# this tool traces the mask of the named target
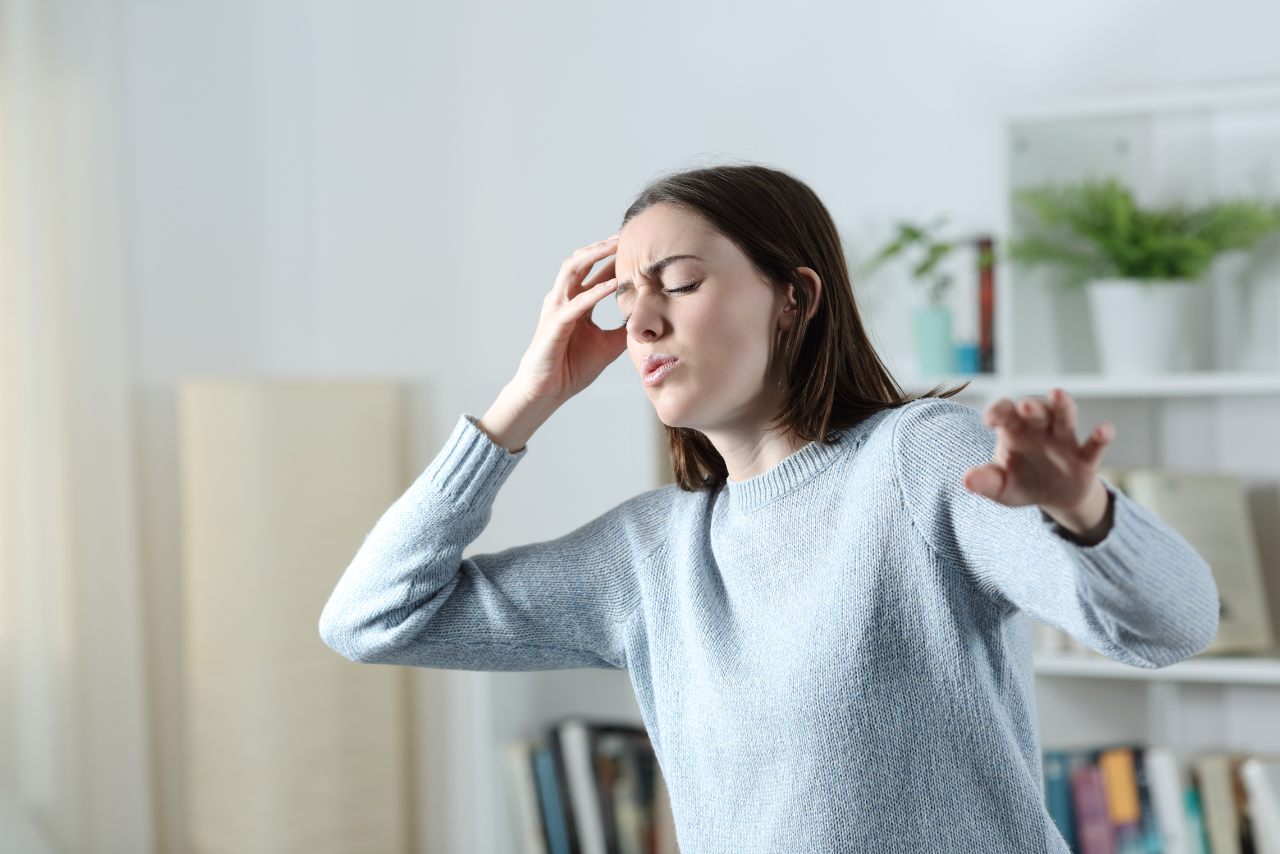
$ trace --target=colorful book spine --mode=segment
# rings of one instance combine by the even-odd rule
[[[1142,854],[1140,826],[1141,812],[1135,771],[1134,750],[1127,748],[1117,748],[1100,752],[1098,766],[1104,781],[1108,816],[1113,829],[1117,851],[1121,854]]]
[[[1059,832],[1072,851],[1077,850],[1075,827],[1076,820],[1073,809],[1068,772],[1068,754],[1061,752],[1046,752],[1044,756],[1043,769],[1047,810]]]
[[[978,254],[979,302],[979,363],[981,372],[992,373],[996,370],[995,359],[994,332],[995,324],[995,261],[994,240],[983,237],[976,241]]]
[[[1134,770],[1140,810],[1139,831],[1139,851],[1143,854],[1172,854],[1163,843],[1160,824],[1154,802],[1147,759],[1148,751],[1144,749],[1136,749],[1134,753]]]
[[[1204,820],[1202,805],[1198,789],[1194,786],[1188,786],[1184,793],[1184,808],[1185,812],[1187,848],[1188,854],[1211,854],[1207,830]]]
[[[1088,765],[1073,772],[1070,780],[1077,821],[1076,831],[1080,854],[1116,854],[1115,837],[1109,814],[1104,778],[1101,769],[1095,765]]]
[[[566,803],[562,793],[556,761],[552,749],[546,746],[541,746],[534,751],[533,760],[549,854],[574,854],[575,849],[571,842],[569,819],[566,810]]]

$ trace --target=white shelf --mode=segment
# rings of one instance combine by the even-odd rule
[[[1224,372],[1206,371],[1133,378],[1122,378],[1097,375],[1068,375],[1037,377],[1019,377],[1005,385],[1019,394],[1048,393],[1055,385],[1077,398],[1146,398],[1244,396],[1280,394],[1280,372]]]
[[[1037,676],[1172,682],[1183,682],[1280,686],[1280,658],[1235,658],[1215,657],[1193,658],[1160,669],[1143,669],[1088,655],[1038,655],[1033,657],[1033,669]]]
[[[1128,378],[1084,374],[1004,377],[986,375],[966,376],[962,375],[933,379],[912,378],[903,384],[912,393],[922,393],[941,383],[952,385],[967,381],[971,384],[963,393],[993,398],[1003,396],[1014,398],[1030,395],[1044,395],[1057,386],[1078,399],[1169,398],[1254,396],[1280,395],[1280,372],[1225,372],[1207,371]]]

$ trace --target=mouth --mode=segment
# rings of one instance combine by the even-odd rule
[[[671,371],[675,368],[679,361],[678,357],[665,354],[648,354],[643,360],[641,370],[642,383],[646,387],[652,387],[661,383]]]

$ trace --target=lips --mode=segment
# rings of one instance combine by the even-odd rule
[[[662,382],[665,378],[676,366],[679,361],[678,357],[666,354],[655,353],[644,356],[641,368],[642,383],[647,387],[652,387]]]

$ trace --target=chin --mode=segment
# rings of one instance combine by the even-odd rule
[[[655,399],[651,398],[651,402],[660,421],[666,426],[676,428],[689,428],[702,430],[704,426],[709,420],[688,395],[660,395]]]

